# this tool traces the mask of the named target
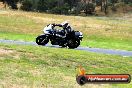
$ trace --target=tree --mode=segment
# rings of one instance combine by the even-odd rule
[[[17,9],[17,5],[15,4],[19,1],[17,0],[0,0],[5,4],[9,4],[7,5],[11,6],[12,9]]]
[[[47,11],[52,13],[61,14],[68,14],[69,8],[70,10],[70,6],[67,2],[69,1],[63,0],[39,0],[38,2],[37,9],[38,11],[43,12],[47,12]]]
[[[126,4],[132,3],[132,0],[120,0]]]
[[[85,6],[84,10],[86,15],[90,14],[94,14],[93,13],[95,10],[95,5],[92,3],[86,3]]]
[[[96,1],[96,5],[101,7],[101,12],[104,12],[106,15],[108,12],[108,0],[96,0],[95,3]]]
[[[70,9],[70,10],[77,5],[78,0],[64,0],[65,3],[67,3]]]
[[[107,14],[108,12],[108,0],[104,0],[104,13]]]
[[[110,5],[111,3],[112,9],[111,7],[112,11],[116,11],[116,9],[115,4],[119,1],[117,0],[109,0]]]
[[[22,3],[21,9],[27,11],[31,11],[32,9],[32,7],[33,5],[31,0],[23,0]]]
[[[43,12],[47,10],[48,8],[47,4],[48,4],[46,0],[39,0],[38,2],[37,9],[38,11]]]
[[[86,15],[91,14],[93,13],[95,9],[94,0],[82,0],[83,5],[83,9]]]
[[[69,7],[68,3],[64,3],[64,4],[60,6],[56,6],[53,8],[51,10],[52,13],[61,14],[68,14],[68,10],[70,9],[70,5]]]
[[[83,11],[84,4],[82,2],[78,2],[76,7],[75,10],[76,15],[78,15],[79,14],[82,9]]]

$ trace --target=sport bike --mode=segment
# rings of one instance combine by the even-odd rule
[[[68,47],[73,49],[78,47],[80,45],[80,41],[82,41],[83,36],[82,32],[78,31],[74,31],[73,29],[68,31],[63,29],[64,30],[58,30],[53,28],[52,25],[53,24],[50,24],[46,26],[43,30],[44,33],[40,35],[36,38],[36,43],[39,45],[46,45],[50,40],[51,42],[51,44],[54,45],[58,45],[63,47],[67,47],[68,45]]]

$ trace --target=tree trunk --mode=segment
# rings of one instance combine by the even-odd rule
[[[101,0],[101,13],[103,10],[103,0]]]
[[[104,4],[105,2],[104,6],[104,10],[106,16],[108,13],[108,2],[109,1],[105,0]]]

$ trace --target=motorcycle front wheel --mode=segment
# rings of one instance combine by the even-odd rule
[[[72,39],[68,41],[68,47],[71,49],[77,48],[80,44],[80,40],[72,40]]]
[[[46,37],[48,36],[42,35],[40,37],[39,35],[36,39],[36,43],[39,45],[46,45],[49,41],[50,40]]]

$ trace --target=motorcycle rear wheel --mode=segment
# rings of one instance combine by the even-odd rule
[[[42,36],[38,36],[36,39],[36,43],[39,45],[46,45],[49,41],[49,39],[44,35],[40,35]]]

